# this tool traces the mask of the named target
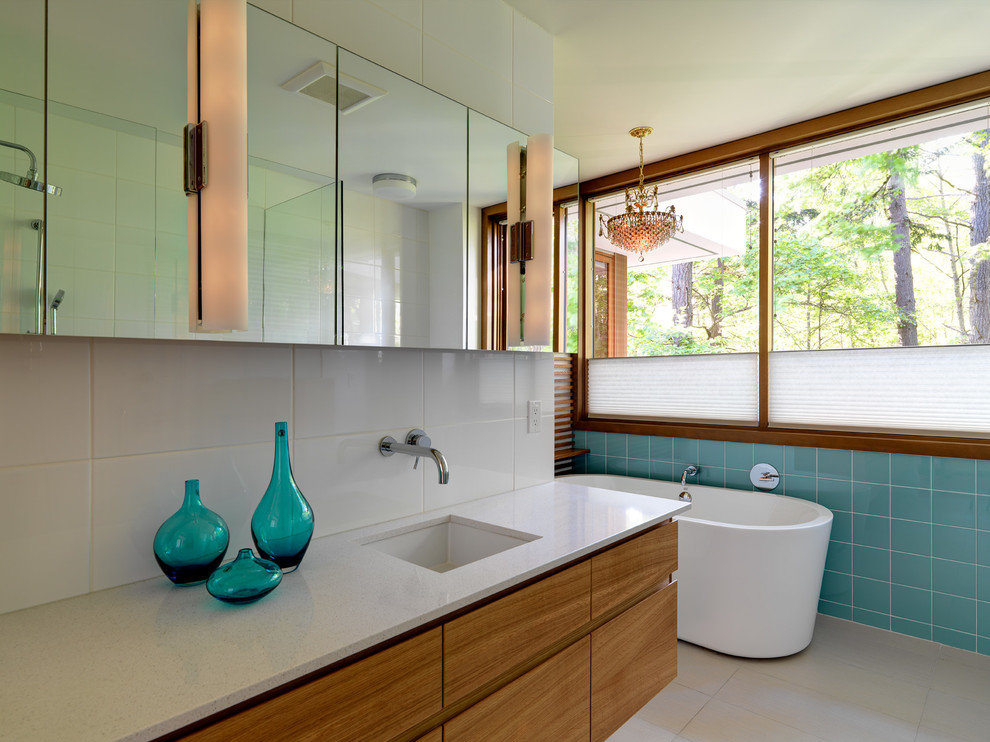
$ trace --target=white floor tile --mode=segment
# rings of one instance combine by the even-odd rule
[[[682,739],[672,733],[635,716],[609,737],[607,742],[675,742],[675,739]]]
[[[678,645],[678,673],[676,682],[710,696],[716,693],[742,664],[740,659],[702,648],[682,641]]]
[[[819,740],[835,742],[989,742],[990,733],[990,658],[820,615],[812,646],[795,656],[773,660],[753,660],[731,657],[683,642],[678,644],[678,675],[675,681],[657,696],[608,742],[668,742],[759,742]]]
[[[746,708],[756,713],[820,738],[837,742],[865,742],[874,740],[878,742],[913,742],[918,723],[907,722],[852,703],[840,700],[796,684],[746,669],[742,669],[734,675],[715,698],[721,701]]]
[[[739,707],[713,699],[697,714],[683,731],[680,736],[691,742],[812,742],[822,739]]]
[[[748,661],[745,666],[763,674],[777,678],[791,684],[796,684],[842,701],[860,706],[907,721],[916,726],[920,720],[922,708],[928,691],[927,678],[918,682],[877,672],[838,660],[831,655],[820,653],[803,653],[778,660]]]
[[[990,737],[990,707],[986,703],[932,689],[925,705],[921,725],[928,735],[939,733],[951,740],[962,740],[976,742],[986,742]]]
[[[936,665],[931,685],[932,689],[956,696],[990,705],[990,664],[980,663],[984,666],[977,666],[951,658],[942,658]],[[980,659],[990,659],[984,657]]]
[[[690,721],[710,699],[710,696],[693,689],[684,686],[674,681],[650,701],[637,713],[637,717],[670,732],[675,735],[682,731]]]

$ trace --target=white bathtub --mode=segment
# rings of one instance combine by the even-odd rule
[[[803,500],[766,493],[687,485],[693,500],[691,510],[675,519],[679,521],[678,604],[678,638],[731,655],[759,658],[788,656],[805,648],[812,638],[832,520],[831,510]],[[639,478],[607,475],[567,475],[569,483],[673,499],[681,492],[681,484]]]

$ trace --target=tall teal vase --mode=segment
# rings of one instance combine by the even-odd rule
[[[185,485],[185,495],[181,508],[160,526],[154,538],[153,549],[157,563],[167,577],[177,585],[194,585],[203,583],[222,561],[229,543],[229,533],[227,525],[220,516],[202,505],[199,492],[199,480],[186,480]]]
[[[295,482],[291,470],[286,422],[277,422],[276,429],[274,467],[270,483],[251,520],[252,537],[259,552],[263,557],[275,562],[286,573],[296,569],[304,557],[314,531],[314,517],[312,509]]]

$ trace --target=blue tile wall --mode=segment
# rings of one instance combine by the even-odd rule
[[[819,605],[822,613],[990,655],[990,461],[645,436],[577,431],[575,445],[592,451],[576,461],[576,471],[583,473],[612,473],[677,482],[687,464],[701,465],[699,474],[689,479],[693,483],[752,491],[748,472],[756,463],[772,463],[782,475],[778,493],[819,503],[833,511],[834,520]]]

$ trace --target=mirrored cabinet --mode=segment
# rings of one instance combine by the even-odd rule
[[[0,0],[5,20],[0,33],[0,332],[99,336],[464,349],[480,347],[482,209],[506,201],[506,144],[525,141],[525,135],[249,4],[247,20],[248,214],[248,331],[217,334],[189,332],[190,219],[183,184],[183,129],[187,121],[190,67],[186,56],[191,11],[186,0],[135,3],[131,0]],[[561,153],[557,184],[577,183],[576,161]]]

